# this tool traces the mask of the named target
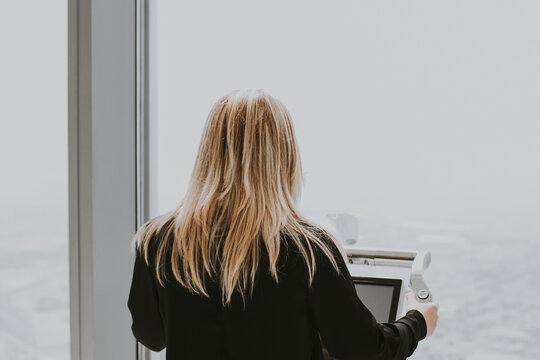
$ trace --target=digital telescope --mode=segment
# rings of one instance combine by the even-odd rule
[[[413,291],[416,298],[419,302],[433,302],[433,296],[424,279],[424,271],[429,267],[431,260],[431,253],[424,250],[420,251],[389,248],[376,248],[363,246],[357,241],[358,235],[358,222],[355,216],[344,213],[339,214],[327,214],[323,220],[323,224],[340,240],[347,255],[347,265],[355,286],[358,296],[375,317],[379,323],[395,321],[406,313],[405,298],[405,290],[408,285]]]

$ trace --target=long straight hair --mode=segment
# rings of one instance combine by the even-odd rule
[[[184,198],[174,210],[146,222],[136,233],[132,242],[142,253],[147,264],[150,243],[157,238],[154,266],[158,281],[163,287],[165,254],[169,257],[173,275],[177,282],[194,293],[209,297],[207,286],[208,279],[219,281],[223,304],[229,304],[235,289],[245,299],[247,294],[252,291],[262,247],[266,249],[270,275],[278,282],[278,258],[283,245],[280,234],[288,234],[304,259],[311,284],[315,271],[315,246],[329,258],[335,269],[339,272],[333,253],[321,235],[322,230],[336,245],[343,256],[343,250],[333,235],[300,215],[296,207],[303,183],[301,160],[290,114],[282,103],[262,90],[236,90],[220,98],[213,107],[208,115],[187,192]],[[172,233],[172,241],[166,241]]]

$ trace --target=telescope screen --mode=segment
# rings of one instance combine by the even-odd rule
[[[353,277],[353,281],[356,289],[357,294],[362,302],[371,312],[379,323],[390,322],[395,321],[398,305],[401,286],[401,279],[372,278],[364,277]]]

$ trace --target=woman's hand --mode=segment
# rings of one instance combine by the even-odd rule
[[[430,302],[424,303],[417,301],[414,292],[408,287],[405,292],[407,301],[407,311],[414,309],[418,310],[424,317],[426,323],[427,331],[426,337],[431,336],[435,329],[437,325],[438,315],[438,309],[439,305],[438,302]]]

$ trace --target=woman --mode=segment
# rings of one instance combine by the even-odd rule
[[[140,342],[155,352],[167,347],[167,359],[295,360],[322,359],[324,347],[330,356],[341,359],[404,359],[412,354],[418,342],[433,332],[437,319],[437,304],[410,303],[405,316],[392,323],[379,324],[357,296],[339,244],[331,234],[303,217],[296,209],[302,183],[302,168],[290,115],[282,103],[261,90],[231,92],[219,100],[209,113],[186,197],[173,211],[149,220],[135,234],[136,257],[128,305],[133,320],[132,331]]]

